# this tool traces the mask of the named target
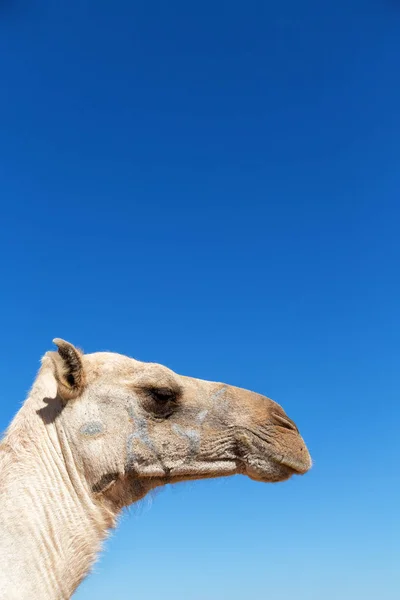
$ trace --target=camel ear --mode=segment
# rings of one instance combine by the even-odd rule
[[[82,361],[82,352],[68,342],[58,338],[54,338],[53,342],[58,348],[58,354],[54,353],[55,363],[55,375],[58,385],[58,390],[61,397],[65,400],[70,400],[79,396],[83,390],[85,382],[84,371]]]

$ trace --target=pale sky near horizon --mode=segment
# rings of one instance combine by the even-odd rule
[[[262,485],[242,477],[186,484],[160,492],[126,514],[91,575],[76,593],[76,599],[228,600],[399,600],[399,580],[398,459],[400,296],[399,274],[400,170],[400,4],[394,0],[273,2],[71,2],[8,0],[0,4],[1,131],[0,152],[2,291],[0,296],[2,337],[0,430],[4,430],[25,397],[43,355],[54,337],[64,337],[87,351],[112,350],[169,366],[180,373],[239,385],[275,398],[297,423],[316,462],[311,473],[277,485]]]

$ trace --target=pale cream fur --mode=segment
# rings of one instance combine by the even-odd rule
[[[69,598],[89,571],[109,530],[123,507],[139,499],[155,487],[188,479],[197,479],[241,473],[260,481],[282,481],[294,474],[303,474],[311,467],[311,459],[294,423],[287,417],[281,407],[267,398],[238,388],[181,376],[160,365],[139,362],[121,355],[110,353],[82,354],[62,340],[57,340],[59,353],[47,353],[29,396],[11,424],[0,446],[0,598],[10,600],[61,600]]]

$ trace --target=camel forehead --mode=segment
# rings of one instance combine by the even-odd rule
[[[155,363],[150,363],[142,362],[124,355],[110,352],[96,352],[98,353],[84,354],[83,359],[88,382],[93,382],[101,378],[106,377],[108,381],[113,379],[118,380],[125,379],[128,381],[132,379],[136,380],[155,379],[167,382],[178,377],[173,371],[162,365]]]
[[[88,371],[96,371],[100,370],[103,372],[110,372],[114,371],[129,372],[138,368],[139,365],[143,364],[136,360],[127,356],[111,352],[98,352],[90,354],[85,354],[83,357],[83,361],[85,366]]]

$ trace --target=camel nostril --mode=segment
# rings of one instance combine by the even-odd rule
[[[296,425],[287,415],[282,412],[284,414],[281,414],[273,410],[272,414],[274,421],[275,419],[276,424],[280,426],[295,432],[299,434],[299,431]]]

